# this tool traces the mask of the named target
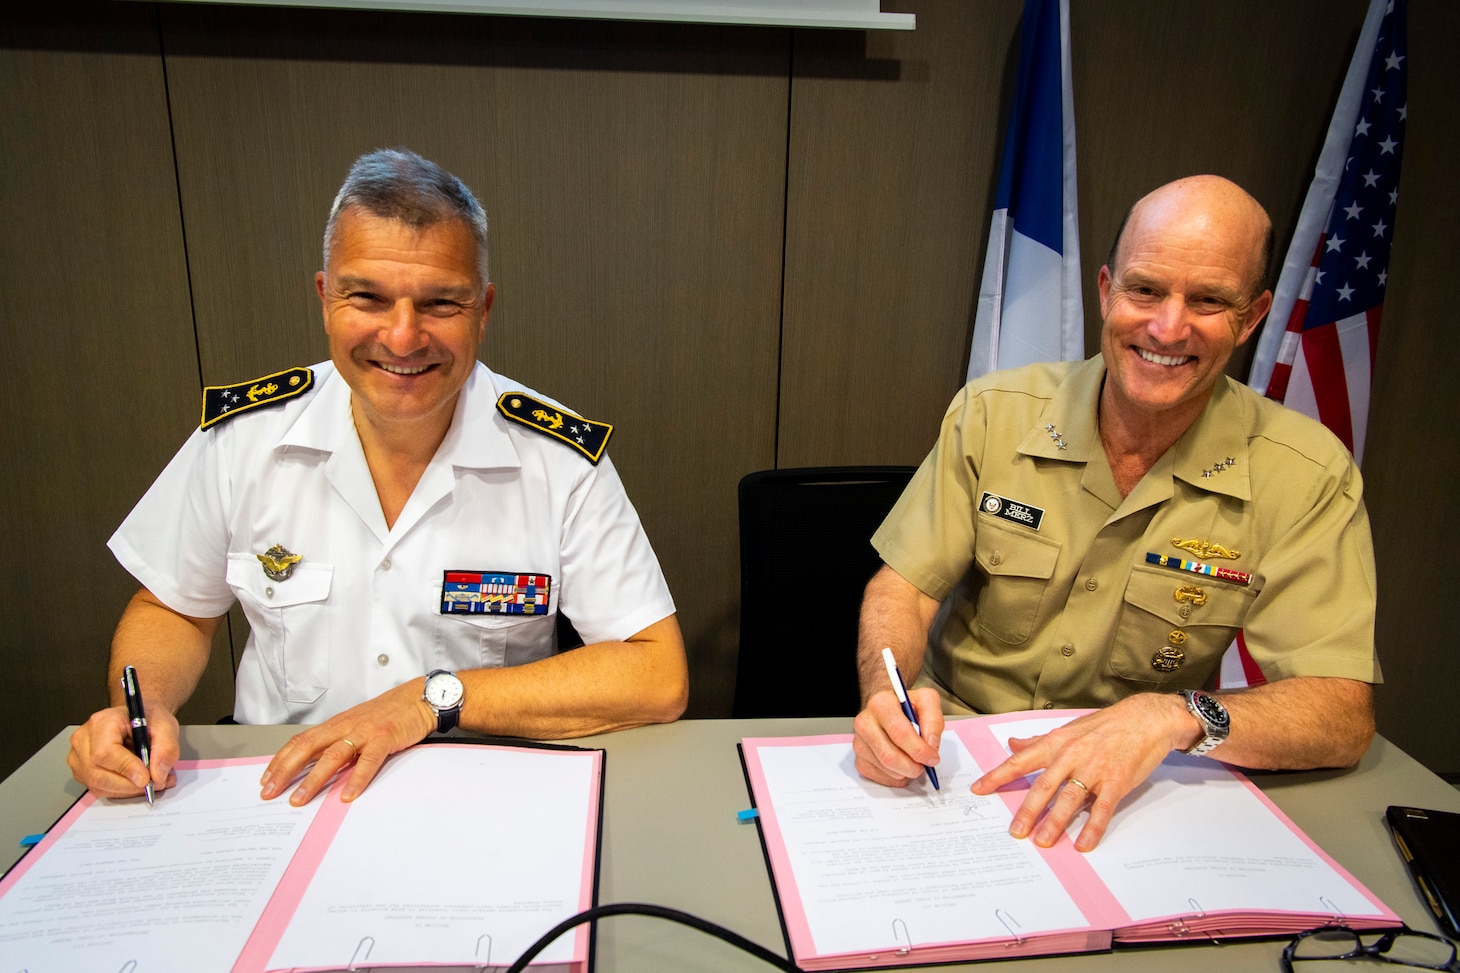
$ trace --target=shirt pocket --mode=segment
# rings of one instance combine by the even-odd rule
[[[454,670],[471,668],[515,666],[545,658],[553,654],[555,643],[555,614],[530,616],[499,614],[438,614],[433,625],[433,661],[435,666]]]
[[[1126,589],[1109,665],[1111,672],[1122,680],[1150,689],[1196,688],[1205,683],[1242,626],[1257,593],[1252,588],[1203,576],[1136,564]]]
[[[1059,543],[1026,530],[1006,526],[989,517],[980,516],[975,538],[975,559],[984,580],[976,601],[976,622],[982,630],[997,640],[1010,644],[1020,644],[1029,637],[1037,620],[1062,548]]]
[[[226,577],[250,623],[254,646],[284,700],[291,703],[314,703],[328,690],[331,622],[329,597],[332,585],[333,566],[314,563],[296,563],[288,579],[279,582],[269,578],[254,554],[229,554]]]

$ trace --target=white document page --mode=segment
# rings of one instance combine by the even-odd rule
[[[1086,859],[1136,922],[1179,914],[1270,910],[1356,916],[1375,914],[1376,906],[1270,809],[1245,784],[1220,765],[1206,758],[1173,754],[1120,805],[1100,845]],[[1083,825],[1084,813],[1073,825]]]
[[[273,952],[268,969],[366,967],[413,965],[508,965],[554,924],[578,912],[591,892],[592,856],[597,824],[598,752],[427,745],[391,757],[369,789],[353,802]],[[538,956],[539,963],[571,961],[575,937],[568,932]]]
[[[182,762],[177,767],[178,786],[157,792],[155,807],[141,798],[113,801],[92,798],[47,847],[36,848],[34,862],[22,861],[0,887],[0,955],[5,969],[74,973],[131,969],[155,973],[228,973],[320,805],[294,809],[284,799],[266,802],[259,798],[259,777],[268,757],[238,762]]]
[[[1147,779],[1121,801],[1099,846],[1084,857],[1136,924],[1158,918],[1228,911],[1280,911],[1368,917],[1382,911],[1317,851],[1245,782],[1215,759],[1171,753]],[[1049,732],[1071,719],[1067,715],[1053,718],[1035,716],[997,722],[988,728],[1006,749],[1010,737],[1026,738]],[[1089,818],[1084,810],[1074,818],[1066,831],[1073,841]]]
[[[951,732],[941,738],[940,794],[924,779],[903,788],[889,788],[863,780],[854,768],[850,743],[758,747],[759,757],[807,923],[818,955],[885,950],[891,945],[916,946],[1012,937],[1086,926],[1086,920],[1032,843],[1016,841],[1007,834],[1012,814],[1000,796],[979,797],[969,793],[969,785],[982,773],[961,741]]]

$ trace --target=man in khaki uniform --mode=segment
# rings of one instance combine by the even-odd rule
[[[1102,353],[1086,362],[1038,365],[989,375],[961,389],[946,414],[937,443],[873,541],[886,565],[869,583],[862,612],[859,658],[864,707],[856,722],[857,769],[870,780],[901,786],[935,764],[944,714],[1100,706],[1099,710],[1047,735],[1011,744],[1015,755],[973,785],[980,795],[1042,768],[1010,830],[1049,846],[1087,802],[1091,813],[1076,843],[1082,851],[1096,846],[1118,802],[1172,750],[1207,753],[1240,767],[1285,768],[1350,765],[1362,755],[1373,734],[1371,684],[1381,679],[1373,648],[1375,585],[1372,546],[1359,473],[1348,451],[1321,425],[1260,397],[1223,374],[1233,350],[1250,337],[1272,303],[1264,284],[1271,223],[1257,201],[1226,179],[1202,175],[1166,185],[1133,206],[1098,281],[1103,321]],[[1267,684],[1216,697],[1202,692],[1239,629]],[[880,655],[890,646],[904,674],[920,676],[911,694],[924,735],[915,733],[890,690]]]

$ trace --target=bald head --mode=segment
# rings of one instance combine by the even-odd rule
[[[1250,282],[1249,297],[1255,297],[1266,290],[1274,243],[1271,220],[1260,203],[1234,182],[1216,175],[1198,175],[1177,180],[1158,188],[1136,202],[1122,221],[1107,257],[1107,266],[1116,273],[1127,256],[1122,246],[1132,230],[1160,232],[1162,228],[1180,228],[1205,236],[1215,244],[1220,241],[1232,250],[1232,259],[1245,260],[1244,276]]]

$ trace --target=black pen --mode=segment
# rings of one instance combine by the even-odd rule
[[[144,790],[150,807],[154,802],[154,791],[150,776],[150,736],[135,668],[129,665],[124,668],[121,682],[124,692],[130,722],[132,739],[135,751],[148,770],[149,778]]]

